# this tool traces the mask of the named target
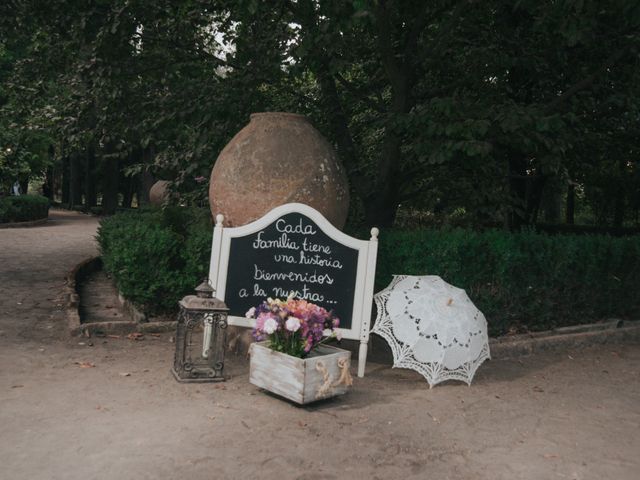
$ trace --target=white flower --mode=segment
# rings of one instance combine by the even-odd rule
[[[253,307],[247,311],[245,315],[246,318],[253,318],[255,314],[256,309],[257,308]]]
[[[334,332],[335,336],[338,341],[341,341],[342,339],[342,331],[338,329],[335,329]]]
[[[264,323],[263,327],[263,331],[267,334],[272,334],[277,330],[278,326],[278,324],[276,320],[272,318],[268,318]]]
[[[286,322],[285,325],[286,329],[292,332],[295,332],[300,328],[301,324],[301,320],[295,317],[289,317]]]

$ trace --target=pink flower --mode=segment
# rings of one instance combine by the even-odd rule
[[[256,310],[256,309],[257,308],[253,307],[247,311],[245,315],[246,318],[254,318]]]
[[[313,338],[314,337],[310,336],[306,338],[304,347],[304,351],[308,353],[312,348],[314,344]]]
[[[295,332],[300,328],[301,324],[301,320],[295,317],[289,317],[286,321],[285,326],[287,330],[291,332]]]
[[[272,334],[276,331],[278,327],[278,323],[277,322],[274,318],[270,317],[270,318],[266,319],[263,326],[263,331],[268,335]]]

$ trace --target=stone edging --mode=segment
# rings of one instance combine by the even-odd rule
[[[43,225],[49,221],[49,217],[47,217],[36,220],[20,222],[0,223],[0,229],[9,228],[24,228]]]
[[[84,278],[102,267],[101,257],[89,257],[78,264],[67,274],[65,290],[65,306],[69,331],[72,336],[83,335],[87,337],[98,334],[123,334],[136,332],[141,333],[157,333],[175,331],[177,322],[173,321],[163,322],[148,322],[145,314],[141,312],[130,302],[124,299],[120,293],[118,299],[124,310],[129,314],[131,321],[95,322],[81,323],[79,308],[80,299],[77,290],[77,282]]]
[[[528,334],[501,337],[490,339],[490,351],[493,359],[505,359],[512,358],[549,351],[583,348],[591,345],[626,342],[640,342],[640,321],[625,321],[617,319],[612,319],[605,322],[558,328],[553,330]]]

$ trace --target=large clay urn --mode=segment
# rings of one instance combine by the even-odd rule
[[[168,197],[169,195],[168,186],[169,182],[164,180],[160,180],[154,183],[149,192],[149,204],[157,206],[162,206]]]
[[[249,123],[227,144],[218,157],[211,175],[209,197],[211,210],[214,216],[221,213],[225,216],[225,226],[240,226],[259,218],[274,208],[283,204],[295,202],[306,204],[321,212],[337,228],[344,227],[349,207],[349,194],[347,178],[334,150],[328,142],[311,124],[305,116],[291,113],[270,112],[252,114]]]

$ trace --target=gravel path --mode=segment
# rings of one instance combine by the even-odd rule
[[[59,298],[65,275],[78,261],[95,254],[96,219],[77,214],[53,212],[51,223],[41,227],[0,231],[0,479],[227,479],[246,478],[311,479],[563,479],[638,479],[640,475],[640,349],[637,345],[604,345],[583,350],[533,356],[517,361],[490,361],[481,368],[472,387],[452,383],[429,389],[417,374],[370,363],[365,379],[357,379],[352,392],[341,398],[302,409],[258,390],[247,383],[248,362],[243,357],[229,356],[226,369],[232,378],[224,384],[183,385],[175,382],[169,372],[174,348],[169,335],[150,336],[138,341],[121,338],[67,338]]]

